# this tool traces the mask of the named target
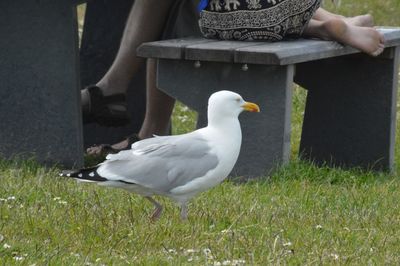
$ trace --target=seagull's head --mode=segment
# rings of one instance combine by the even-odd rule
[[[222,90],[224,91],[219,91],[212,94],[209,99],[208,104],[208,112],[209,120],[212,116],[225,117],[237,117],[243,111],[256,112],[260,112],[260,108],[257,104],[245,101],[239,94],[230,91]]]

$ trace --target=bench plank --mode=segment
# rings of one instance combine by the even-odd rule
[[[219,62],[234,62],[235,58],[234,59],[235,50],[241,48],[247,48],[251,49],[252,47],[264,44],[260,42],[249,42],[227,41],[214,41],[212,42],[207,42],[193,45],[189,45],[185,47],[185,59],[190,60],[214,61]]]
[[[141,45],[137,50],[137,55],[141,57],[152,58],[178,59],[181,59],[185,57],[184,52],[184,48],[189,45],[193,45],[201,43],[213,42],[213,40],[206,39],[197,37],[187,37],[187,38],[167,40],[146,43]]]
[[[187,38],[146,43],[138,47],[137,56],[168,59],[182,59],[206,61],[232,62],[237,63],[279,65],[286,65],[328,58],[350,54],[361,53],[358,50],[348,46],[344,46],[336,42],[319,40],[303,39],[292,41],[286,41],[270,43],[262,42],[253,42],[225,41],[208,40],[203,38]],[[400,28],[378,28],[384,34],[386,41],[386,47],[392,47],[400,44]]]
[[[301,40],[270,43],[262,45],[257,47],[236,49],[235,54],[235,62],[238,63],[264,64],[273,65],[286,65],[332,57],[344,55],[357,52],[356,49],[349,47],[345,47],[336,42],[304,39],[299,39]]]

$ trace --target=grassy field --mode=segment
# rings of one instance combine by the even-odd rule
[[[31,161],[19,162],[0,161],[0,265],[241,265],[305,265],[309,264],[342,265],[400,265],[400,181],[398,177],[400,161],[399,149],[396,149],[396,167],[393,174],[366,172],[355,169],[347,170],[318,167],[296,159],[306,94],[302,88],[295,88],[292,128],[292,159],[290,164],[280,169],[270,177],[242,184],[228,181],[194,199],[189,207],[189,222],[180,222],[178,208],[167,199],[158,198],[166,207],[161,220],[153,224],[148,219],[153,207],[149,202],[140,197],[123,191],[99,187],[91,184],[81,184],[58,177],[58,168],[46,169]],[[372,1],[342,1],[339,7],[327,6],[330,10],[348,15],[369,12],[375,16],[377,24],[400,26],[400,0]],[[195,114],[180,104],[175,109],[173,120],[173,133],[178,134],[194,129]]]

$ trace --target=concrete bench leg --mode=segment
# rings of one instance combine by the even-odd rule
[[[0,8],[2,12],[0,19],[0,34],[2,38],[0,46],[0,153],[2,157],[10,158],[20,155],[27,157],[35,156],[39,161],[47,163],[61,163],[68,167],[83,165],[82,136],[81,116],[79,102],[78,44],[76,18],[76,10],[71,1],[47,1],[0,1]]]
[[[240,118],[242,126],[243,136],[242,150],[238,161],[232,174],[234,176],[257,177],[268,173],[278,165],[288,161],[290,150],[290,126],[293,66],[269,67],[258,65],[250,65],[247,71],[242,71],[242,65],[226,63],[202,62],[200,68],[194,68],[194,61],[168,60],[159,60],[158,69],[158,86],[165,92],[199,112],[199,126],[204,126],[206,121],[206,113],[208,97],[215,91],[224,90],[236,91],[249,101],[259,103],[262,113],[254,114],[242,114]]]
[[[398,60],[399,51],[392,48],[386,51],[385,55],[379,58],[375,58],[364,55],[336,58],[301,64],[296,70],[296,80],[308,90],[308,95],[303,127],[300,151],[303,158],[307,158],[319,164],[324,164],[351,167],[359,167],[377,170],[389,170],[393,167],[395,140],[396,105],[397,94]]]

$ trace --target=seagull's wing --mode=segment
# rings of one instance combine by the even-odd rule
[[[131,150],[123,151],[117,154],[108,156],[106,161],[99,166],[97,173],[101,176],[110,180],[120,181],[139,185],[158,192],[167,192],[174,188],[184,185],[196,178],[204,176],[209,171],[215,168],[218,163],[218,158],[213,152],[208,142],[199,134],[193,132],[185,135],[162,137],[157,137],[138,142],[133,146]]]

